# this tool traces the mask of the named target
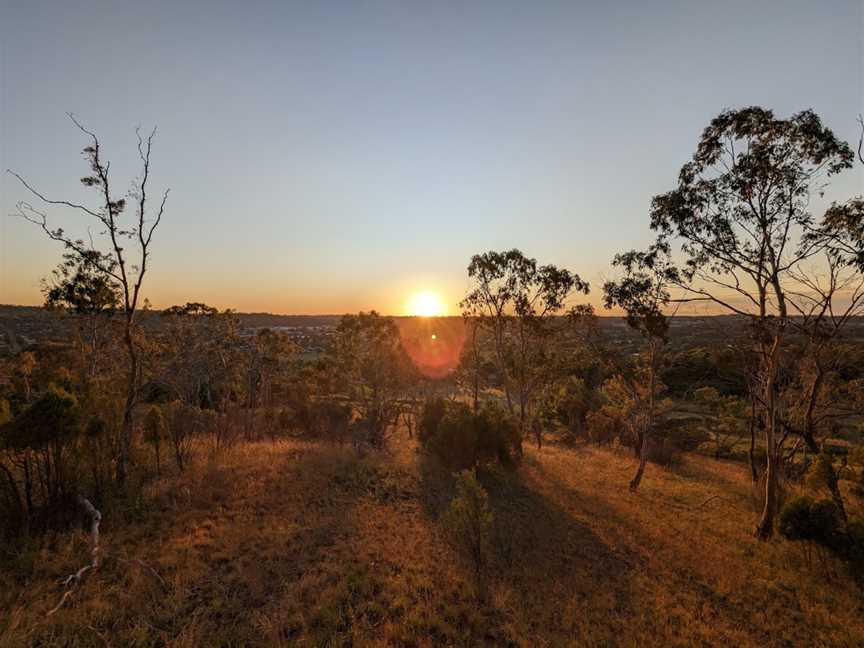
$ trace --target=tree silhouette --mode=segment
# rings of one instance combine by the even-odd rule
[[[796,284],[795,271],[804,272],[803,264],[818,255],[830,241],[826,236],[817,235],[820,227],[809,211],[810,195],[815,183],[851,167],[854,154],[848,145],[836,138],[813,111],[804,111],[786,119],[777,119],[771,111],[756,106],[722,112],[704,131],[692,160],[682,167],[676,189],[652,199],[651,225],[663,242],[677,241],[685,260],[678,285],[685,293],[678,301],[707,302],[725,311],[745,316],[752,322],[760,361],[758,396],[763,410],[767,460],[764,507],[756,535],[762,540],[772,536],[777,505],[779,421],[783,406],[778,400],[780,364],[790,318],[789,287]]]
[[[105,251],[98,250],[96,241],[91,236],[89,241],[71,236],[62,229],[49,227],[47,214],[22,201],[18,203],[19,214],[42,229],[49,238],[62,244],[67,249],[67,257],[86,267],[87,272],[102,276],[106,286],[116,282],[121,295],[120,306],[124,324],[123,337],[128,359],[127,384],[120,446],[116,466],[116,478],[119,485],[125,484],[132,440],[134,411],[139,397],[140,367],[139,346],[136,336],[136,320],[144,277],[147,271],[153,236],[162,219],[168,194],[166,189],[151,216],[149,189],[152,144],[156,134],[155,127],[146,138],[136,129],[138,154],[141,164],[140,174],[124,197],[117,197],[112,190],[111,163],[105,159],[99,138],[69,114],[73,123],[91,142],[82,150],[90,168],[90,175],[81,178],[82,185],[95,189],[98,195],[97,206],[91,207],[71,201],[51,199],[33,187],[18,173],[10,171],[30,192],[44,204],[73,210],[95,221],[105,242]],[[135,211],[130,223],[123,219],[129,201]]]
[[[622,270],[623,276],[616,281],[607,281],[603,287],[605,308],[619,307],[625,311],[627,324],[642,336],[646,345],[644,369],[647,378],[646,393],[647,398],[643,399],[641,390],[632,385],[630,392],[638,410],[645,410],[635,419],[640,422],[636,427],[636,441],[640,459],[637,471],[630,483],[630,490],[635,492],[640,484],[648,458],[649,447],[656,425],[656,400],[658,393],[658,376],[664,348],[668,341],[669,323],[664,311],[670,300],[669,283],[680,281],[679,273],[669,258],[669,246],[664,242],[659,242],[644,252],[632,251],[617,255],[611,265]],[[631,380],[639,376],[639,372],[623,371],[621,376]]]
[[[474,284],[460,304],[463,314],[467,318],[474,318],[491,335],[496,364],[509,412],[515,414],[514,400],[518,401],[520,429],[524,433],[532,401],[542,384],[550,350],[547,343],[551,333],[551,321],[563,308],[570,293],[575,291],[587,294],[589,287],[578,275],[552,265],[539,266],[536,260],[525,256],[517,249],[502,252],[491,251],[473,256],[468,267],[468,274]]]

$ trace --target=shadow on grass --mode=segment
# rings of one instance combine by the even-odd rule
[[[141,590],[135,582],[118,596],[129,611],[123,625],[129,635],[116,635],[121,643],[143,635],[148,641],[194,645],[290,645],[300,637],[312,638],[317,645],[350,630],[352,604],[365,598],[367,567],[352,557],[349,542],[354,533],[353,514],[361,499],[375,495],[380,481],[374,459],[358,459],[348,450],[323,446],[306,448],[301,452],[272,453],[227,466],[211,467],[191,483],[188,504],[161,518],[149,531],[159,535],[159,570],[169,587],[158,599]],[[147,546],[143,536],[135,544]]]
[[[594,531],[536,489],[524,477],[524,469],[507,471],[497,466],[485,466],[477,471],[478,477],[486,490],[493,515],[492,550],[488,576],[493,594],[487,604],[497,607],[502,618],[508,619],[518,635],[539,637],[554,644],[564,641],[612,642],[633,615],[631,578],[634,562],[607,545]],[[453,493],[453,477],[432,457],[420,455],[421,495],[426,514],[436,521],[448,505]],[[590,507],[599,514],[614,515],[611,511],[600,512],[601,501],[594,499]]]

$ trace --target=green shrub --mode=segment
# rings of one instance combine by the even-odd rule
[[[481,595],[485,589],[485,573],[489,562],[492,530],[493,526],[493,515],[489,507],[487,493],[476,477],[475,470],[466,470],[456,475],[456,494],[442,517],[442,522],[448,537],[459,553],[469,564]]]
[[[453,470],[470,468],[486,462],[497,461],[507,467],[513,466],[519,457],[520,439],[518,427],[509,415],[499,406],[488,404],[476,414],[465,403],[445,403],[441,401],[430,401],[421,416],[421,431],[419,435],[424,445],[448,467]],[[440,403],[444,404],[442,415]]]
[[[425,443],[435,435],[444,416],[446,411],[446,401],[442,398],[438,397],[429,399],[424,403],[421,413],[420,420],[418,424],[418,438],[421,443]]]
[[[599,445],[608,445],[616,438],[620,438],[621,431],[623,427],[623,420],[607,411],[607,407],[601,409],[589,412],[586,418],[586,424],[589,439]]]
[[[308,435],[316,439],[341,444],[346,442],[349,438],[349,432],[352,415],[352,410],[349,405],[329,400],[313,401],[308,408],[308,421],[305,429]]]
[[[812,497],[800,496],[789,500],[780,512],[778,526],[779,533],[787,539],[794,541],[804,541],[811,540],[813,533],[810,513],[813,503]]]
[[[521,455],[521,437],[517,423],[504,408],[494,403],[487,403],[475,417],[476,431],[476,454],[478,463],[497,461],[504,467],[513,467]]]
[[[674,445],[669,439],[657,438],[648,440],[648,460],[655,465],[667,467],[677,463],[681,455],[681,450]]]
[[[665,421],[662,425],[662,433],[653,436],[649,441],[649,461],[658,465],[667,466],[678,462],[683,453],[695,451],[709,438],[705,431],[693,425],[690,420],[677,420]]]
[[[830,499],[815,500],[807,496],[799,496],[788,501],[781,511],[779,518],[779,532],[789,540],[801,542],[805,549],[805,557],[810,565],[809,548],[816,547],[818,555],[830,552],[844,562],[851,576],[860,586],[864,587],[864,520],[857,518],[850,519],[844,526],[836,504]]]
[[[664,430],[663,439],[670,444],[680,452],[694,452],[704,443],[709,440],[709,435],[691,420],[681,419],[680,421],[668,420],[663,423]]]
[[[809,541],[831,549],[839,548],[842,534],[841,518],[834,502],[829,499],[814,500],[807,496],[798,496],[789,500],[784,506],[780,513],[779,520],[779,532],[789,540]]]
[[[852,449],[849,454],[848,459],[848,464],[853,474],[851,488],[852,495],[864,499],[864,447],[860,446]],[[864,434],[864,424],[861,424],[860,429]]]
[[[846,531],[844,552],[850,573],[859,585],[864,587],[864,520],[860,519],[853,519],[848,522]]]
[[[166,423],[160,407],[155,405],[150,408],[145,417],[144,422],[144,440],[153,447],[156,461],[157,474],[161,472],[160,455],[161,442],[166,436]]]
[[[182,472],[191,459],[193,447],[193,436],[200,432],[200,410],[180,401],[174,401],[164,406],[167,435],[171,445],[177,467]]]
[[[0,399],[0,425],[4,424],[11,420],[11,409],[8,400]]]
[[[847,538],[842,529],[841,519],[837,507],[831,499],[814,500],[807,496],[798,496],[789,500],[782,508],[779,516],[778,529],[781,535],[792,541],[801,542],[808,565],[811,563],[810,550],[815,548],[817,556],[824,562],[826,551],[843,555],[847,542]]]

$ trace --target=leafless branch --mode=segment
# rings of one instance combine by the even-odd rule
[[[65,206],[80,210],[98,219],[104,223],[104,219],[102,215],[82,205],[63,200],[54,200],[48,198],[29,184],[21,175],[14,171],[7,169],[7,173],[17,178],[25,188],[26,188],[34,195],[47,204]]]
[[[861,163],[864,164],[864,117],[860,113],[858,117],[858,122],[860,126],[861,132],[859,139],[857,150],[858,157]]]
[[[91,562],[83,566],[76,572],[68,576],[62,583],[65,590],[58,604],[48,612],[46,616],[51,616],[61,608],[72,594],[75,587],[89,571],[97,569],[100,564],[100,537],[99,532],[102,515],[94,506],[91,502],[82,496],[79,496],[78,501],[90,519],[90,528]]]

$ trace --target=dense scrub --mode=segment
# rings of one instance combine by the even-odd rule
[[[434,399],[424,404],[422,412],[418,438],[431,453],[452,470],[462,470],[495,461],[506,467],[512,467],[522,455],[521,440],[517,423],[499,405],[487,404],[476,413],[464,403]]]

